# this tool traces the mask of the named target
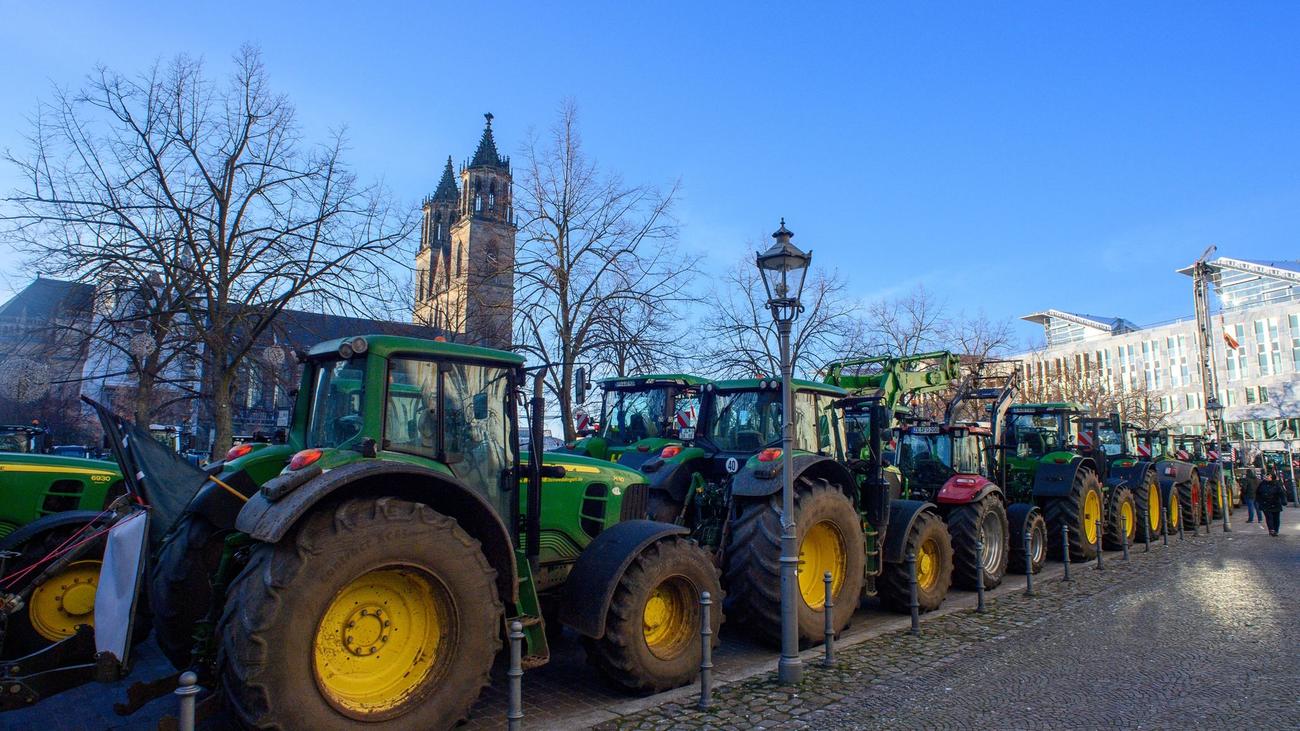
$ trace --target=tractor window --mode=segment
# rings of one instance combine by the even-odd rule
[[[977,436],[968,433],[960,436],[952,435],[953,447],[953,465],[957,473],[968,474],[983,474],[983,462],[982,458],[983,452]]]
[[[771,444],[779,442],[781,435],[780,427],[781,395],[775,390],[719,392],[711,402],[708,437],[720,450],[729,451],[756,452]]]
[[[1122,432],[1116,431],[1110,424],[1100,424],[1089,430],[1093,432],[1098,442],[1100,447],[1105,454],[1109,456],[1117,456],[1125,453],[1125,446]]]
[[[316,361],[306,447],[331,448],[339,447],[358,437],[362,430],[363,418],[364,382],[366,358],[360,357],[349,360]]]
[[[1014,447],[1018,456],[1025,457],[1040,457],[1052,451],[1060,449],[1063,441],[1062,415],[1046,413],[1024,413],[1011,415],[1008,427],[1009,446]]]
[[[642,439],[663,436],[668,426],[664,422],[667,414],[668,388],[651,388],[644,390],[613,390],[605,392],[601,423],[601,434],[611,446],[628,446]]]
[[[473,487],[483,490],[493,504],[505,506],[503,490],[508,484],[508,471],[514,467],[517,446],[510,436],[508,401],[510,394],[510,371],[505,368],[466,363],[443,363],[443,385],[445,460],[457,477]]]
[[[437,362],[402,358],[393,358],[390,363],[385,414],[384,448],[434,459],[437,454],[437,377]]]
[[[943,484],[953,473],[953,444],[950,434],[921,434],[908,431],[899,440],[897,451],[898,467],[910,480],[914,480],[927,484]]]

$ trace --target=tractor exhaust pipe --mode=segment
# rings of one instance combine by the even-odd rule
[[[540,554],[540,520],[542,477],[542,468],[544,408],[543,392],[546,370],[543,366],[534,376],[533,393],[529,410],[529,430],[528,492],[525,522],[525,553],[530,562],[534,564],[534,571]]]

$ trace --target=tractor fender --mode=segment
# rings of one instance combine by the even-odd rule
[[[1147,471],[1151,469],[1151,463],[1142,461],[1135,461],[1133,465],[1128,467],[1123,467],[1113,464],[1110,468],[1109,473],[1104,483],[1107,488],[1126,487],[1135,488],[1143,483]]]
[[[1009,506],[1007,511],[1009,534],[1019,540],[1023,540],[1026,526],[1032,515],[1041,514],[1041,510],[1038,506],[1028,503],[1014,503]]]
[[[1157,479],[1162,490],[1166,492],[1174,486],[1190,481],[1194,466],[1189,463],[1176,460],[1166,460],[1156,463]]]
[[[681,503],[686,499],[691,483],[693,474],[699,471],[698,459],[663,460],[656,455],[642,464],[640,468],[648,483],[651,490],[660,490],[669,495],[674,502]]]
[[[563,601],[560,608],[560,621],[585,636],[598,639],[604,636],[607,615],[616,587],[630,564],[646,548],[655,542],[669,536],[686,536],[690,530],[681,526],[648,520],[632,520],[619,523],[600,532],[581,554],[567,577],[563,590]]]
[[[851,497],[856,493],[856,480],[847,467],[840,462],[829,457],[810,453],[800,453],[793,456],[793,471],[795,480],[804,477],[825,479]],[[731,485],[731,494],[736,497],[767,497],[782,490],[782,462],[776,461],[767,463],[756,469],[742,468],[733,478]]]
[[[991,494],[997,494],[1001,499],[1002,495],[1001,488],[994,483],[979,475],[955,475],[942,486],[935,497],[935,502],[941,505],[952,505],[976,503]]]
[[[24,525],[0,540],[0,550],[11,550],[49,531],[60,528],[75,526],[79,527],[90,523],[102,515],[99,511],[74,510],[48,514]]]
[[[185,512],[201,515],[211,524],[222,530],[234,529],[237,517],[245,503],[211,480],[202,485],[191,500]],[[218,475],[217,478],[246,497],[252,497],[259,489],[261,485],[256,484],[244,469],[223,475]]]
[[[244,505],[235,522],[236,529],[261,542],[278,543],[300,519],[319,503],[357,497],[397,497],[428,505],[435,510],[457,520],[461,527],[479,542],[492,568],[496,570],[498,586],[502,600],[514,602],[518,599],[518,576],[514,553],[514,543],[502,517],[483,497],[451,476],[420,465],[389,460],[367,459],[323,472],[274,501],[261,489]]]
[[[900,563],[905,560],[904,549],[911,528],[919,516],[925,512],[938,513],[935,505],[927,501],[907,500],[891,500],[889,507],[889,517],[884,548],[884,561],[888,563]]]
[[[1086,467],[1095,470],[1094,463],[1089,459],[1075,456],[1070,462],[1056,463],[1044,463],[1039,465],[1036,472],[1032,492],[1033,498],[1053,498],[1066,496],[1070,493],[1076,473],[1081,469]]]
[[[1203,466],[1196,467],[1202,482],[1210,481],[1222,482],[1222,475],[1223,471],[1221,465],[1214,463]]]

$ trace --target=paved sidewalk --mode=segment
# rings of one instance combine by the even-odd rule
[[[1108,552],[1105,572],[1075,565],[1070,585],[1055,579],[1037,583],[1038,595],[1006,594],[994,601],[985,615],[964,611],[924,620],[921,638],[897,630],[839,650],[835,668],[818,667],[815,653],[805,653],[806,680],[794,690],[777,686],[771,671],[721,688],[709,712],[694,709],[695,697],[686,697],[601,723],[597,729],[899,728],[994,729],[1195,728],[1297,728],[1300,632],[1300,599],[1294,582],[1300,563],[1300,527],[1293,521],[1277,539],[1240,520],[1230,535],[1214,530],[1145,554],[1139,547],[1127,564]]]

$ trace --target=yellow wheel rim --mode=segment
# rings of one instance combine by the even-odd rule
[[[1122,522],[1122,527],[1130,543],[1136,534],[1136,523],[1134,506],[1132,502],[1127,501],[1122,504],[1120,514]]]
[[[319,621],[313,646],[313,662],[317,684],[327,701],[346,715],[364,720],[381,720],[396,713],[403,705],[420,699],[432,684],[427,681],[442,669],[455,644],[456,628],[450,597],[442,584],[425,572],[409,567],[386,567],[363,574],[338,591]]]
[[[1101,501],[1098,492],[1094,490],[1090,490],[1085,493],[1082,514],[1084,536],[1090,545],[1097,543],[1097,522],[1101,516]]]
[[[71,563],[63,570],[34,589],[29,602],[29,617],[33,628],[45,639],[54,642],[73,636],[78,625],[93,625],[95,596],[101,565],[99,560],[85,560]]]
[[[1147,514],[1151,535],[1158,533],[1160,525],[1159,503],[1160,499],[1158,485],[1154,484],[1148,484],[1147,509]]]
[[[1171,490],[1169,500],[1169,507],[1168,512],[1170,524],[1168,530],[1176,530],[1180,522],[1180,508],[1178,496],[1175,490]]]
[[[939,546],[934,539],[926,539],[921,546],[917,558],[917,585],[923,589],[930,589],[936,582],[939,574],[940,556]]]
[[[845,577],[847,552],[844,539],[838,528],[831,521],[821,521],[810,528],[804,536],[799,548],[800,565],[798,571],[799,589],[805,604],[813,609],[821,609],[825,604],[825,592],[824,575],[827,570],[832,573],[832,594],[837,597]]]
[[[697,631],[693,609],[696,601],[692,585],[682,576],[673,576],[659,584],[652,592],[648,598],[643,611],[643,634],[648,649],[658,658],[667,660],[675,658],[686,648]]]

